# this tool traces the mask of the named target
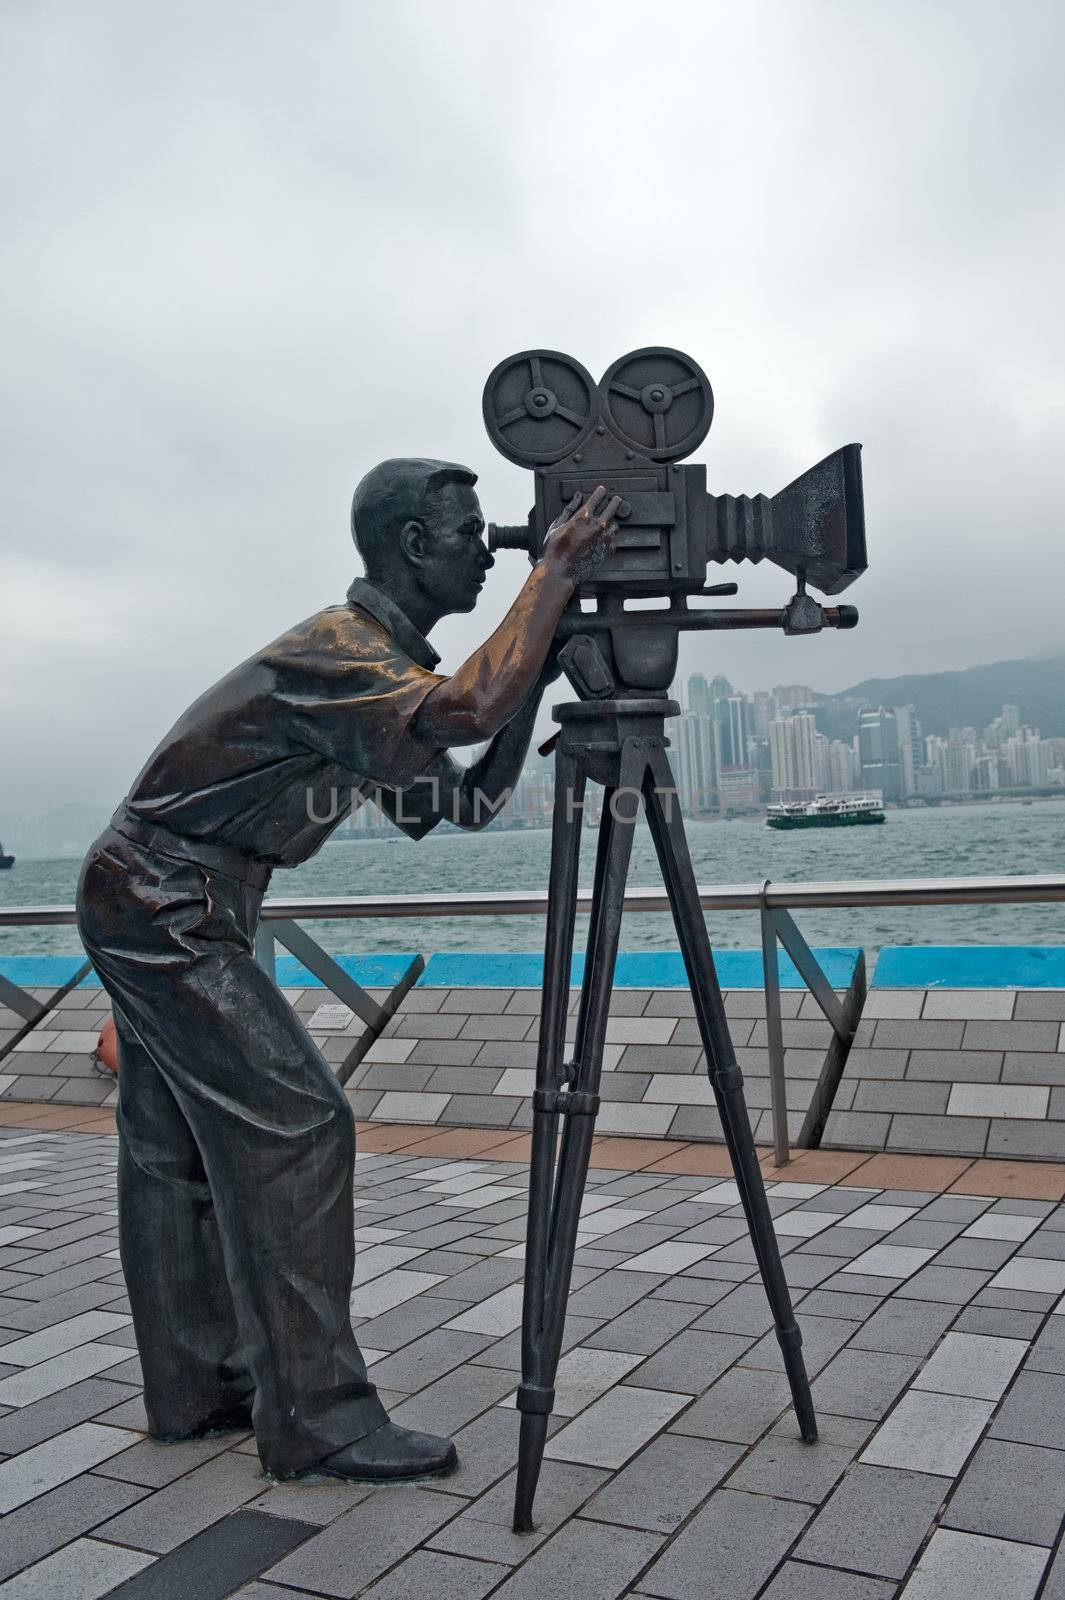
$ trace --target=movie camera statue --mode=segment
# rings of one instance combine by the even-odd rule
[[[698,364],[679,350],[653,346],[618,358],[597,386],[581,364],[558,351],[524,351],[500,363],[487,380],[482,407],[489,436],[506,459],[535,471],[535,503],[526,525],[488,527],[491,549],[522,549],[536,561],[550,526],[575,495],[586,496],[601,484],[625,501],[614,550],[579,590],[562,620],[560,661],[579,700],[555,707],[556,779],[526,1248],[519,1459],[513,1527],[528,1532],[551,1412],[580,1214],[597,1111],[606,1028],[633,832],[642,802],[669,897],[720,1119],[779,1340],[802,1438],[818,1436],[801,1341],[781,1263],[682,821],[675,806],[664,725],[680,708],[669,696],[682,631],[777,627],[792,635],[857,625],[853,606],[822,607],[806,584],[834,597],[867,567],[859,444],[843,446],[772,497],[715,495],[707,491],[705,466],[682,462],[706,437],[714,413],[712,388]],[[566,1041],[583,797],[588,779],[605,786],[587,948],[573,1044]],[[734,594],[736,583],[706,584],[709,565],[765,559],[794,575],[797,592],[779,611],[690,609],[689,597]],[[666,598],[667,607],[626,609],[627,599]]]

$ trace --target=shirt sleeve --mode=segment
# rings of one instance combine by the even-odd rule
[[[306,641],[306,648],[294,656],[274,661],[277,707],[289,721],[294,741],[361,777],[392,788],[410,783],[440,755],[440,747],[417,739],[412,729],[413,719],[424,700],[445,678],[414,664],[377,622],[360,617],[355,622],[350,617]]]

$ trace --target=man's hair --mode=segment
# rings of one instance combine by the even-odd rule
[[[476,472],[459,464],[420,458],[395,458],[380,463],[363,477],[354,491],[351,514],[352,535],[368,577],[390,568],[395,558],[397,534],[411,520],[430,520],[434,514],[436,500],[442,488],[451,483],[473,486],[477,480]]]

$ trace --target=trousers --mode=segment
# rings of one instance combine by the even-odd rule
[[[119,1045],[118,1178],[120,1252],[131,1304],[150,1432],[159,1438],[185,1435],[219,1414],[250,1405],[260,1456],[271,1475],[289,1478],[388,1421],[352,1331],[354,1121],[345,1094],[284,996],[253,959],[253,943],[265,878],[253,883],[163,852],[109,828],[88,853],[77,891],[80,938],[112,1002]]]

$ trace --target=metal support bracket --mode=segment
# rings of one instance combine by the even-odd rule
[[[76,987],[92,970],[92,963],[86,960],[67,981],[57,989],[48,1001],[43,1003],[4,976],[0,974],[0,1003],[17,1013],[25,1021],[25,1025],[4,1045],[0,1046],[0,1058],[4,1057],[52,1011],[63,997]]]
[[[760,918],[766,1006],[767,1038],[775,1166],[783,1166],[791,1160],[787,1109],[785,1059],[778,965],[778,945],[785,949],[833,1030],[833,1037],[798,1138],[798,1148],[815,1148],[819,1143],[860,1019],[866,995],[866,972],[864,952],[860,954],[852,982],[842,1003],[787,909],[768,905],[768,879],[762,884]]]
[[[421,955],[415,957],[383,1003],[379,1003],[294,921],[285,918],[260,923],[255,935],[255,958],[270,977],[276,981],[276,943],[280,942],[333,994],[366,1024],[366,1030],[336,1069],[336,1075],[341,1084],[347,1083],[355,1069],[396,1012],[402,1000],[424,970],[425,962]]]

